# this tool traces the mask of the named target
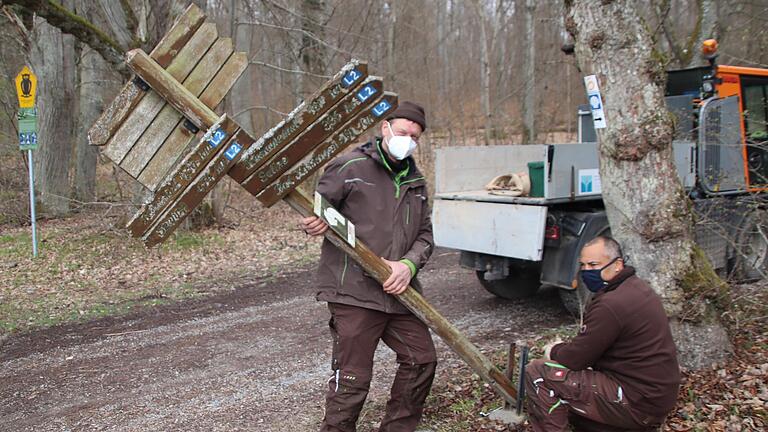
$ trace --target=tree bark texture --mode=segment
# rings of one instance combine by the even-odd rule
[[[522,137],[523,143],[535,143],[537,133],[535,121],[537,107],[536,100],[536,92],[535,59],[536,55],[535,20],[536,4],[535,0],[526,0],[524,9],[525,23],[524,40],[523,49],[525,50],[523,66],[523,104],[522,108],[523,120],[523,130]]]
[[[122,53],[124,49],[107,34],[82,17],[73,13],[60,3],[50,0],[4,0],[3,3],[10,4],[16,4],[34,12],[38,16],[44,19],[49,24],[57,28],[62,32],[73,35],[79,40],[87,44],[102,55],[104,59],[111,63],[115,69],[127,78],[130,73],[122,58]]]
[[[723,287],[707,261],[694,244],[692,231],[693,219],[688,202],[678,178],[672,155],[673,121],[665,106],[663,95],[665,79],[663,67],[654,55],[651,39],[631,1],[574,0],[566,2],[566,27],[574,38],[576,58],[583,75],[597,75],[602,93],[607,128],[597,130],[602,194],[613,235],[620,241],[639,275],[649,283],[662,298],[667,312],[674,323],[673,327],[682,365],[696,367],[721,359],[726,353],[727,344],[717,344],[724,333],[715,315],[705,301],[696,302],[696,311],[689,308],[701,292],[708,293]],[[692,346],[688,344],[692,339],[700,342]]]
[[[480,95],[484,124],[484,145],[490,145],[491,141],[491,134],[493,121],[491,108],[490,95],[491,91],[490,87],[491,65],[490,61],[491,41],[489,42],[487,17],[484,11],[485,4],[476,0],[473,4],[476,11],[480,32],[480,43],[481,55],[479,64],[480,66]]]
[[[74,121],[73,89],[75,77],[74,55],[74,41],[72,37],[63,35],[61,31],[50,25],[43,18],[36,17],[32,34],[31,62],[35,73],[39,76],[37,101],[38,113],[38,134],[39,148],[34,154],[36,188],[39,192],[40,214],[55,217],[68,214],[71,191],[68,173],[72,152]]]
[[[82,43],[78,43],[79,47],[78,52],[76,102],[77,108],[75,144],[75,168],[73,182],[75,198],[82,202],[93,202],[96,197],[96,175],[98,148],[88,144],[87,132],[103,110],[105,101],[110,100],[104,96],[113,94],[120,83],[120,77],[112,73],[111,67],[97,51]],[[110,28],[124,46],[130,45],[130,33],[127,26],[125,12],[118,2],[107,2],[103,0],[97,3],[85,0],[77,0],[75,11],[91,22],[104,28]],[[104,16],[106,21],[101,23],[100,16]]]
[[[107,71],[108,67],[100,55],[86,46],[81,46],[78,67],[79,82],[77,103],[78,109],[75,143],[75,174],[73,183],[75,198],[82,202],[91,202],[95,200],[96,171],[98,151],[98,147],[89,145],[87,135],[89,129],[104,109],[104,100],[101,96],[101,89],[110,81]]]
[[[311,74],[301,74],[301,93],[302,99],[307,100],[326,80],[317,76],[325,74],[327,53],[325,48],[320,41],[325,40],[325,33],[323,23],[325,19],[325,0],[301,0],[301,23],[302,31],[301,47],[299,51],[300,55],[302,70]],[[318,170],[306,179],[300,187],[309,195],[313,194],[322,172]]]

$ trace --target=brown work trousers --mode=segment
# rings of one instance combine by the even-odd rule
[[[536,432],[552,432],[569,431],[569,419],[575,431],[611,432],[626,431],[658,431],[663,418],[646,416],[632,409],[620,385],[613,379],[607,375],[597,371],[589,370],[572,371],[555,362],[537,359],[526,366],[526,404],[529,420]]]
[[[390,397],[379,431],[414,431],[421,418],[424,402],[429,392],[435,374],[436,358],[435,348],[428,327],[412,314],[391,314],[359,307],[335,303],[328,303],[331,316],[329,324],[333,340],[332,371],[326,396],[326,410],[321,431],[355,431],[358,418],[368,393],[372,375],[374,353],[380,339],[396,353],[399,366],[391,390]]]

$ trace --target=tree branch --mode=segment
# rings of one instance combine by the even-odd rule
[[[52,0],[0,0],[0,5],[14,4],[33,12],[43,18],[49,24],[57,28],[64,33],[70,34],[80,41],[86,44],[95,50],[125,78],[130,77],[131,73],[126,64],[122,54],[125,49],[89,21],[82,17],[70,11],[59,3]]]

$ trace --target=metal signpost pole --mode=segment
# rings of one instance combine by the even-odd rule
[[[34,176],[33,159],[32,150],[30,149],[28,150],[29,178],[29,188],[30,204],[31,218],[32,238],[33,256],[37,257],[38,255],[36,233],[36,214],[35,209],[34,186]]]
[[[32,240],[33,256],[38,257],[36,233],[36,218],[34,192],[34,177],[33,158],[32,151],[38,147],[37,136],[37,112],[35,104],[35,97],[37,86],[37,76],[25,65],[21,72],[17,75],[15,80],[18,99],[19,103],[18,122],[18,126],[20,150],[28,152],[31,224],[32,230]]]

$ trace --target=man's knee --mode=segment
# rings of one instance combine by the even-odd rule
[[[363,391],[367,392],[370,386],[372,378],[372,374],[371,371],[365,371],[350,369],[336,369],[331,377],[328,381],[329,387],[329,392],[334,393],[357,392]]]

